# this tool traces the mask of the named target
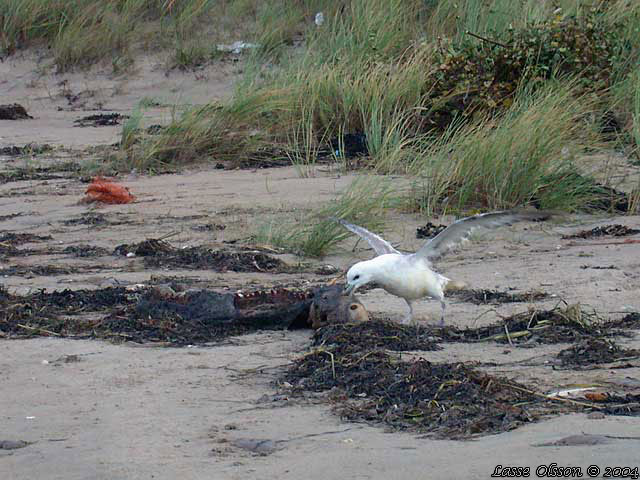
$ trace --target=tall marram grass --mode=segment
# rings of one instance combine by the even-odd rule
[[[178,155],[175,163],[196,161],[206,151],[210,156],[250,155],[253,147],[261,140],[283,146],[290,152],[292,160],[306,173],[321,143],[342,133],[364,132],[368,139],[369,149],[373,156],[380,156],[388,146],[388,120],[395,112],[418,109],[428,91],[424,83],[432,67],[429,60],[431,50],[427,48],[411,49],[412,27],[405,28],[416,13],[417,1],[353,0],[345,11],[327,12],[327,24],[308,32],[307,48],[286,59],[280,54],[279,66],[266,69],[260,66],[270,58],[259,52],[247,62],[245,78],[241,81],[231,102],[218,108],[197,107],[176,119],[160,138],[144,145],[146,163],[166,162],[174,151]],[[251,143],[239,140],[237,133],[254,131]],[[237,134],[233,142],[224,142],[223,138],[229,131]]]
[[[11,53],[15,50],[33,45],[46,45],[52,49],[58,71],[64,71],[72,68],[87,66],[106,58],[128,55],[131,49],[146,45],[148,48],[169,47],[179,48],[187,37],[196,37],[194,33],[202,28],[206,19],[221,18],[228,1],[199,0],[4,0],[0,4],[0,51]]]
[[[426,140],[413,146],[414,160],[406,170],[417,177],[410,199],[414,206],[430,214],[445,204],[455,210],[477,207],[488,209],[500,209],[533,203],[543,208],[574,210],[585,204],[593,194],[593,183],[587,178],[578,174],[575,165],[576,157],[597,145],[589,120],[590,106],[588,99],[576,97],[573,82],[557,81],[536,92],[524,88],[517,95],[511,108],[498,118],[480,120],[470,125],[453,127],[443,136],[432,142]]]
[[[463,38],[467,31],[499,39],[500,32],[542,22],[553,16],[579,15],[595,2],[559,1],[560,11],[548,3],[535,0],[502,0],[457,2],[452,0],[425,1],[419,0],[353,0],[346,2],[329,2],[321,0],[297,2],[282,0],[265,3],[255,14],[269,27],[263,31],[263,49],[255,52],[245,64],[245,73],[231,102],[218,111],[206,110],[221,119],[193,123],[193,113],[186,114],[183,123],[203,132],[198,138],[213,138],[209,146],[203,145],[212,156],[234,154],[249,156],[256,142],[236,142],[231,145],[219,140],[220,136],[209,128],[213,125],[243,125],[263,140],[274,143],[290,152],[292,160],[306,174],[322,144],[345,133],[365,133],[371,164],[379,172],[391,172],[394,166],[402,165],[409,150],[419,143],[414,136],[425,129],[421,123],[430,109],[437,107],[429,96],[433,81],[431,75],[437,68],[434,52],[441,36]],[[187,141],[192,141],[182,128],[168,129],[160,143],[178,146],[181,135]],[[202,150],[185,145],[181,150],[180,161],[193,161],[201,157]],[[326,22],[318,28],[312,23],[310,13],[324,9]],[[296,35],[304,34],[304,44],[292,49],[281,48]],[[146,158],[152,164],[156,149],[154,143]],[[156,159],[165,162],[166,156],[162,153]],[[621,7],[629,1],[617,0]]]

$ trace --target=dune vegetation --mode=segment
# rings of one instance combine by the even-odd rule
[[[217,42],[240,38],[255,45],[242,53],[243,73],[231,101],[176,109],[170,124],[152,135],[137,127],[141,112],[136,111],[124,129],[119,152],[106,159],[118,168],[157,172],[197,163],[225,161],[247,164],[270,156],[294,164],[302,176],[315,176],[317,163],[327,163],[340,171],[356,170],[363,178],[333,203],[296,220],[296,226],[263,226],[259,238],[305,254],[321,255],[331,247],[337,231],[325,219],[337,215],[371,225],[384,209],[393,208],[430,214],[528,206],[575,211],[588,209],[611,193],[580,167],[583,158],[609,152],[622,152],[631,166],[639,161],[640,132],[640,3],[633,0],[557,0],[549,3],[538,0],[122,0],[107,2],[92,0],[5,0],[0,6],[1,48],[7,55],[32,45],[49,45],[58,71],[88,67],[98,62],[111,62],[115,72],[135,62],[135,52],[161,48],[172,53],[169,68],[189,69],[225,57],[216,47]],[[366,155],[351,159],[343,144],[351,135],[364,140]],[[630,193],[629,211],[637,209],[638,188]],[[389,175],[402,176],[406,181],[389,183]],[[313,21],[317,12],[322,12],[324,22]]]

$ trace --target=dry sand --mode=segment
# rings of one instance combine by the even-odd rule
[[[408,433],[386,433],[383,428],[343,422],[331,412],[330,406],[314,398],[290,399],[279,395],[274,383],[285,364],[309,348],[309,331],[260,333],[236,337],[217,347],[165,348],[50,338],[0,342],[0,440],[22,440],[34,443],[18,450],[0,450],[0,479],[230,479],[489,478],[497,464],[527,467],[553,463],[563,466],[586,466],[639,466],[639,440],[620,439],[596,446],[534,447],[576,433],[637,436],[640,425],[638,417],[589,418],[583,414],[565,415],[472,441],[435,440]],[[97,245],[111,250],[118,244],[178,232],[169,240],[175,245],[215,244],[224,240],[246,239],[259,223],[279,212],[292,215],[333,197],[348,185],[353,177],[320,170],[315,178],[300,178],[292,168],[226,172],[207,167],[172,175],[124,178],[122,182],[139,198],[134,204],[97,208],[113,224],[91,227],[64,223],[95,208],[77,204],[87,186],[73,178],[12,182],[0,185],[0,215],[21,214],[1,221],[0,230],[53,236],[46,246]],[[640,244],[598,245],[591,241],[570,242],[559,238],[562,234],[607,223],[622,223],[640,229],[639,216],[619,217],[568,217],[543,225],[520,225],[479,239],[437,265],[444,274],[476,288],[543,290],[555,296],[535,305],[552,308],[560,299],[590,305],[602,316],[615,318],[640,309]],[[0,103],[21,102],[35,118],[31,121],[0,122],[0,146],[38,142],[72,147],[74,152],[118,140],[119,127],[73,128],[73,120],[88,113],[77,108],[94,108],[96,98],[110,111],[128,113],[142,96],[159,96],[169,103],[185,97],[196,103],[228,96],[233,79],[229,64],[209,67],[206,82],[192,73],[163,72],[149,60],[132,76],[119,79],[98,72],[60,76],[36,74],[33,59],[13,57],[0,64]],[[23,294],[38,288],[76,288],[147,281],[153,275],[184,275],[206,279],[211,287],[239,288],[253,282],[260,285],[325,280],[315,274],[247,274],[198,271],[150,271],[138,260],[108,256],[81,260],[61,254],[9,258],[0,268],[15,265],[85,266],[87,270],[77,274],[46,276],[7,276],[0,280],[10,291]],[[640,367],[578,371],[554,370],[547,360],[567,344],[530,349],[489,345],[449,345],[442,351],[419,354],[430,361],[497,362],[492,370],[546,391],[582,384],[640,385]],[[480,307],[451,299],[447,321],[460,326],[487,324],[501,316],[527,309],[527,303]],[[400,217],[384,235],[407,251],[419,247],[414,228],[428,219],[408,215]],[[404,303],[377,288],[359,297],[368,309],[395,319],[404,315]],[[65,79],[73,92],[97,90],[100,96],[89,96],[88,107],[71,106],[56,86]],[[359,243],[356,250],[322,260],[343,269],[358,258],[368,258],[372,252]],[[438,317],[439,305],[425,300],[416,309],[426,322]],[[265,440],[263,455],[242,449],[243,440]],[[1,170],[23,166],[26,160],[1,157]],[[167,117],[169,107],[148,111],[149,124]],[[51,162],[83,154],[55,151],[43,162]],[[212,223],[226,226],[224,230],[205,232],[192,228]],[[640,348],[640,337],[619,340],[624,347]],[[77,362],[65,362],[69,355],[77,355]]]

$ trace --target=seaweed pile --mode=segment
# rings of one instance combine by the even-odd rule
[[[0,258],[2,257],[26,255],[34,254],[36,251],[32,249],[18,249],[17,246],[20,246],[26,243],[32,243],[44,241],[53,239],[51,236],[41,236],[28,233],[0,232]]]
[[[438,437],[459,439],[482,434],[496,433],[513,429],[524,423],[533,421],[546,413],[557,412],[559,407],[522,385],[507,379],[486,374],[462,363],[435,364],[422,359],[408,362],[402,361],[399,354],[389,352],[390,349],[437,349],[433,341],[416,336],[415,328],[383,322],[370,322],[369,324],[329,326],[317,331],[314,338],[316,348],[293,363],[285,377],[295,393],[307,390],[318,392],[329,391],[337,413],[347,420],[387,425],[395,430],[409,430],[432,434]]]
[[[405,351],[412,350],[431,351],[441,349],[431,337],[429,330],[400,324],[387,320],[379,320],[354,324],[332,324],[316,330],[313,337],[313,346],[322,347],[329,345],[339,348],[341,353],[351,353],[363,350],[381,348],[394,351]]]
[[[0,276],[19,276],[27,278],[31,278],[34,276],[53,276],[77,274],[103,270],[103,265],[69,265],[65,266],[51,265],[11,265],[5,268],[0,268]],[[24,250],[20,250],[19,253],[24,253]]]
[[[31,143],[23,146],[22,147],[15,145],[3,147],[0,147],[0,155],[13,156],[25,155],[30,154],[39,154],[44,153],[53,149],[54,148],[47,144],[39,144]]]
[[[596,364],[610,363],[621,360],[627,360],[640,357],[640,350],[623,348],[610,339],[602,338],[590,338],[585,339],[570,347],[559,352],[557,356],[563,366],[590,366]]]
[[[91,226],[111,224],[112,225],[116,225],[107,220],[105,214],[97,212],[87,212],[79,216],[61,222],[65,225],[87,225]]]
[[[440,224],[436,225],[431,222],[429,222],[423,226],[416,229],[416,238],[421,239],[426,239],[434,237],[448,227]]]
[[[482,327],[462,329],[450,326],[430,332],[438,341],[459,342],[471,342],[494,341],[500,343],[506,343],[524,345],[567,343],[577,342],[583,339],[609,335],[613,327],[601,321],[595,313],[587,312],[578,303],[563,308],[559,306],[549,310],[543,310],[532,308],[524,312],[518,313],[506,318],[501,322]]]
[[[633,235],[640,233],[640,230],[631,228],[620,224],[611,224],[609,225],[599,226],[589,230],[582,230],[573,234],[567,235],[563,235],[561,239],[575,239],[579,238],[584,239],[606,236],[610,236],[617,237]]]
[[[621,318],[622,319],[607,322],[606,324],[609,328],[634,329],[640,329],[640,313],[636,312],[632,312]]]
[[[72,245],[65,247],[62,251],[63,253],[72,255],[73,256],[81,258],[104,256],[110,255],[112,253],[110,251],[103,247],[96,246],[84,244],[78,245]]]
[[[98,321],[87,320],[79,317],[88,313],[106,312],[118,306],[135,303],[136,297],[122,287],[112,287],[96,290],[68,290],[48,292],[44,290],[25,296],[19,296],[8,293],[4,288],[0,287],[0,335],[7,337],[23,337],[44,335],[65,336],[94,336]]]
[[[80,164],[71,161],[61,163],[57,163],[49,166],[29,167],[23,167],[17,168],[7,171],[0,172],[0,184],[19,181],[34,180],[49,180],[69,178],[80,172]]]
[[[293,269],[282,261],[272,256],[259,251],[250,250],[244,251],[235,251],[215,250],[200,246],[191,247],[180,249],[174,247],[167,242],[159,239],[149,239],[135,244],[123,244],[116,247],[115,254],[129,256],[134,255],[143,257],[145,266],[154,268],[163,267],[194,269],[209,269],[220,272],[232,271],[241,272],[289,272]]]
[[[0,120],[18,120],[33,119],[33,117],[27,113],[26,109],[21,105],[17,103],[12,104],[6,104],[0,105]]]
[[[460,289],[448,294],[464,302],[468,302],[477,305],[515,303],[527,303],[542,300],[548,297],[547,293],[539,291],[533,291],[518,293],[503,292],[498,290],[484,289]]]
[[[316,330],[311,351],[292,363],[284,376],[284,385],[297,395],[305,391],[325,392],[336,413],[346,420],[386,426],[394,430],[408,430],[432,435],[438,438],[462,439],[506,431],[547,416],[574,411],[599,411],[607,414],[624,415],[640,415],[640,394],[608,395],[605,400],[586,399],[579,401],[548,396],[513,380],[485,373],[466,363],[433,363],[417,356],[398,353],[409,350],[436,350],[438,341],[472,341],[473,337],[483,339],[491,330],[421,329],[385,321],[374,321],[362,324],[332,325]],[[583,318],[586,314],[577,305],[543,312],[526,312],[530,334],[547,343],[563,341],[572,336],[579,340],[577,345],[560,353],[559,358],[564,365],[583,365],[625,359],[630,355],[640,356],[639,351],[622,349],[609,340],[596,336],[610,331],[606,323],[596,327]],[[485,328],[501,329],[504,335],[504,324]],[[513,340],[525,337],[516,335]]]
[[[619,394],[607,393],[602,396],[605,398],[598,398],[599,410],[603,413],[611,415],[630,416],[636,416],[640,415],[640,394],[634,393]]]
[[[17,233],[5,231],[6,232],[0,232],[0,243],[5,244],[9,244],[13,246],[21,245],[25,243],[38,242],[42,241],[51,240],[52,238],[50,235],[44,236],[28,233]]]
[[[118,125],[129,117],[128,115],[123,115],[118,113],[112,112],[113,113],[100,114],[96,114],[87,116],[74,120],[75,126],[82,127],[86,127],[90,126],[94,127],[105,126],[113,126]]]

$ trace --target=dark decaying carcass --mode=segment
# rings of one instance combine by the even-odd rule
[[[141,316],[158,318],[174,315],[193,321],[219,325],[234,325],[251,329],[277,329],[318,328],[327,324],[360,322],[369,320],[368,313],[359,301],[352,296],[343,295],[343,285],[333,285],[300,290],[281,288],[251,292],[225,293],[208,290],[189,290],[177,294],[168,287],[154,288],[140,298],[136,306],[136,313]]]
[[[370,320],[368,313],[362,304],[352,295],[342,295],[343,285],[334,285],[332,286],[322,287],[315,292],[309,310],[309,322],[312,328],[316,329],[329,324],[357,323]]]

